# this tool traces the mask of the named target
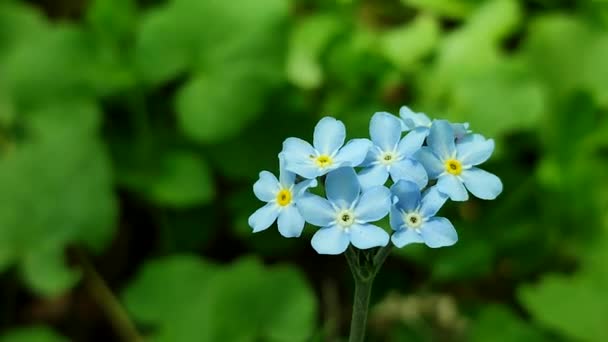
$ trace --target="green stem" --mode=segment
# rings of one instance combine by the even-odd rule
[[[349,340],[349,342],[363,342],[365,338],[366,327],[371,293],[373,282],[376,276],[392,249],[392,245],[389,245],[373,251],[368,250],[360,251],[350,246],[347,250],[345,254],[355,282],[355,290]]]
[[[355,279],[355,291],[350,331],[349,342],[363,342],[365,337],[370,298],[373,281],[373,277],[366,279]]]
[[[78,250],[77,252],[79,261],[84,272],[86,288],[97,303],[107,316],[112,326],[123,341],[136,342],[143,342],[144,340],[140,335],[137,329],[127,313],[106,283],[89,260],[85,252]]]

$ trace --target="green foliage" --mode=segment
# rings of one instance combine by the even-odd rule
[[[379,335],[423,340],[468,338],[473,341],[605,341],[608,301],[606,210],[608,203],[608,81],[608,11],[601,1],[499,0],[303,1],[287,0],[168,0],[0,1],[0,303],[0,328],[9,331],[0,341],[64,341],[45,327],[17,328],[24,322],[52,322],[70,340],[107,338],[91,327],[106,327],[108,318],[84,311],[105,312],[87,291],[72,248],[88,251],[112,290],[124,291],[123,301],[143,334],[157,341],[298,341],[342,338],[349,311],[351,282],[342,258],[314,256],[309,241],[315,229],[307,225],[301,239],[283,239],[274,227],[253,236],[246,220],[261,204],[251,192],[260,170],[278,171],[277,155],[285,138],[293,136],[309,140],[320,116],[331,115],[345,121],[348,137],[367,137],[370,115],[377,110],[396,113],[402,104],[435,117],[470,123],[472,129],[496,140],[496,154],[482,167],[502,177],[505,192],[494,202],[449,203],[439,214],[451,219],[459,233],[458,245],[438,250],[412,245],[395,252],[379,276],[372,301],[391,291],[422,299],[424,292],[446,292],[462,318],[440,307],[435,319],[428,319],[424,300],[406,301],[390,319],[404,321],[397,327],[377,321]],[[253,253],[268,263],[289,260],[290,264],[266,267]]]
[[[48,328],[40,326],[34,326],[32,327],[15,329],[4,334],[0,337],[0,341],[5,342],[60,342],[69,341],[66,339],[61,337]]]
[[[153,341],[257,341],[261,339],[268,341],[304,341],[313,334],[316,311],[316,302],[313,294],[300,273],[291,267],[283,266],[265,268],[255,259],[245,258],[226,268],[204,262],[193,256],[175,256],[148,263],[126,291],[124,297],[126,305],[137,320],[156,326]]]

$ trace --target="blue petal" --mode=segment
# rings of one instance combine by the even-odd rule
[[[301,182],[295,185],[292,191],[293,193],[294,198],[297,198],[303,195],[304,195],[304,193],[308,188],[315,187],[319,184],[318,183],[316,179],[309,179]]]
[[[326,227],[318,230],[312,238],[311,243],[312,247],[320,254],[327,254],[334,255],[343,253],[349,245],[350,240],[348,234],[342,229],[335,226],[330,227]]]
[[[360,185],[356,174],[353,168],[349,167],[342,167],[331,172],[327,175],[325,185],[326,195],[330,202],[341,209],[350,208],[358,197],[360,192]]]
[[[480,164],[486,161],[491,155],[495,147],[493,138],[486,140],[484,137],[478,134],[469,135],[461,139],[456,146],[458,154],[458,158],[463,165],[467,166]]]
[[[283,187],[288,188],[290,188],[295,182],[295,177],[296,177],[295,173],[289,171],[285,169],[286,162],[284,153],[279,153],[279,163],[280,171],[279,175],[280,183]]]
[[[455,139],[453,131],[451,126],[449,122],[445,120],[437,120],[433,122],[431,127],[427,142],[429,146],[438,157],[443,160],[454,157],[455,152]]]
[[[406,106],[400,108],[399,114],[405,125],[406,130],[410,130],[414,129],[418,127],[427,127],[431,125],[431,120],[425,114],[421,113],[416,113]]]
[[[266,202],[270,202],[276,198],[276,193],[280,190],[279,186],[279,182],[275,176],[271,173],[267,171],[260,172],[258,181],[255,182],[253,186],[253,190],[256,197],[260,200]]]
[[[315,178],[321,173],[318,167],[314,163],[313,159],[317,154],[313,147],[307,142],[301,139],[292,137],[285,140],[283,144],[283,154],[285,161],[285,169],[291,172],[293,172],[305,178]]]
[[[468,190],[475,196],[481,199],[490,200],[494,199],[503,191],[503,185],[500,179],[495,175],[478,168],[473,167],[473,168],[463,171],[461,176]]]
[[[340,149],[336,156],[334,161],[336,165],[343,166],[349,166],[354,167],[358,166],[363,163],[366,157],[372,146],[371,140],[365,139],[353,139]]]
[[[312,225],[323,227],[330,225],[335,221],[336,212],[329,202],[325,199],[319,196],[308,193],[298,199],[296,206],[303,218]]]
[[[451,200],[456,201],[464,201],[468,200],[468,194],[464,186],[459,178],[453,175],[445,174],[438,178],[438,181],[436,185],[438,190],[442,193],[448,196]]]
[[[415,210],[419,205],[421,196],[419,187],[414,183],[410,181],[404,180],[400,180],[391,187],[391,193],[398,198],[398,202],[394,205],[398,208],[403,210],[407,212]]]
[[[426,171],[422,164],[415,160],[408,158],[400,161],[393,164],[390,169],[390,174],[393,181],[395,182],[402,179],[412,181],[417,184],[419,188],[423,188],[427,185],[428,181],[428,176]]]
[[[364,190],[374,186],[384,185],[385,184],[389,174],[385,165],[377,164],[370,167],[363,169],[358,175],[359,181],[362,189]]]
[[[401,123],[399,119],[391,114],[386,112],[377,112],[372,117],[370,125],[370,136],[374,144],[378,146],[383,151],[394,151],[401,137]]]
[[[392,234],[391,240],[396,247],[400,248],[406,245],[414,243],[420,243],[424,242],[420,234],[413,229],[402,229]]]
[[[368,249],[373,247],[377,247],[386,246],[389,241],[389,237],[388,233],[381,228],[377,226],[370,224],[353,224],[350,228],[350,242],[356,247],[360,249]]]
[[[360,198],[354,209],[355,216],[358,222],[375,222],[385,217],[389,212],[391,205],[391,193],[389,189],[383,186],[377,186],[369,189],[361,194]]]
[[[249,226],[252,228],[254,233],[264,230],[271,226],[276,219],[279,213],[278,206],[274,203],[269,203],[255,211],[248,219]]]
[[[277,222],[279,231],[281,235],[287,238],[296,237],[300,236],[304,227],[305,222],[298,210],[294,205],[290,205],[283,208],[279,213]]]
[[[425,168],[430,179],[435,179],[445,171],[445,167],[443,163],[439,159],[432,151],[429,147],[422,147],[415,155],[415,159],[419,161]]]
[[[362,167],[369,167],[369,166],[377,164],[379,156],[381,152],[378,146],[372,146],[369,150],[364,160],[359,166]]]
[[[420,231],[423,239],[426,245],[432,248],[444,247],[454,245],[458,240],[458,236],[456,231],[451,223],[448,219],[441,217],[435,217],[421,225]]]
[[[435,216],[435,215],[444,204],[447,200],[448,196],[442,193],[434,186],[427,190],[423,195],[421,201],[420,212],[422,216],[427,218]]]
[[[422,146],[426,137],[426,130],[423,128],[418,128],[409,132],[399,143],[398,147],[398,151],[401,156],[408,157],[414,155]]]
[[[401,210],[395,206],[392,206],[390,212],[390,225],[391,227],[394,231],[398,231],[404,228],[405,223],[403,219],[403,214]]]
[[[454,124],[451,124],[456,140],[461,139],[466,136],[470,132],[469,127],[469,123],[452,123]]]
[[[332,117],[324,117],[319,121],[314,130],[313,145],[321,154],[333,155],[344,143],[346,133],[344,124],[340,121]]]

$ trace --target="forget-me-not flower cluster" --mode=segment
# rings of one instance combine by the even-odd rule
[[[306,222],[319,228],[312,237],[311,245],[319,254],[341,254],[352,244],[355,248],[364,249],[386,246],[390,241],[399,248],[412,243],[423,243],[432,248],[450,246],[457,242],[457,233],[450,220],[436,215],[447,200],[466,201],[470,195],[487,200],[496,198],[502,191],[502,183],[498,177],[477,167],[491,157],[495,141],[471,132],[468,124],[451,123],[445,120],[432,120],[423,113],[416,113],[402,106],[399,117],[386,112],[374,113],[370,123],[370,139],[353,139],[345,143],[347,130],[342,122],[332,117],[323,117],[314,129],[313,144],[301,139],[292,137],[285,140],[279,156],[279,180],[269,171],[262,171],[253,188],[256,198],[267,203],[249,216],[249,224],[255,233],[267,229],[276,221],[279,232],[285,237],[300,237]],[[317,177],[324,177],[323,197],[311,192],[318,184]],[[388,216],[392,235],[377,223]]]

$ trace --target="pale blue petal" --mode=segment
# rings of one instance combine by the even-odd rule
[[[279,213],[279,207],[274,203],[269,203],[255,211],[248,219],[249,226],[252,228],[254,233],[264,230],[271,226],[276,219]]]
[[[428,182],[428,176],[426,170],[421,163],[413,159],[408,158],[397,162],[392,165],[390,169],[390,174],[393,181],[396,182],[401,179],[408,180],[412,181],[417,184],[420,189],[424,188]]]
[[[283,208],[279,213],[277,222],[279,231],[281,235],[287,238],[296,237],[300,236],[304,227],[305,221],[298,210],[294,205],[290,205]]]
[[[299,138],[291,137],[286,139],[283,143],[283,150],[282,152],[287,160],[296,159],[311,159],[311,156],[316,156],[316,152],[314,148],[307,142]]]
[[[370,167],[363,169],[358,175],[359,181],[362,189],[364,190],[374,186],[383,185],[385,184],[388,178],[389,174],[385,165],[377,164]]]
[[[427,218],[435,216],[435,215],[444,204],[447,200],[448,196],[442,193],[434,186],[427,190],[423,195],[421,201],[420,212],[422,216]]]
[[[388,233],[381,228],[377,226],[370,224],[353,224],[350,228],[350,242],[356,247],[360,249],[369,249],[369,248],[385,246],[389,243],[389,237]]]
[[[399,143],[398,147],[398,151],[400,155],[404,157],[408,157],[414,155],[422,146],[426,137],[426,129],[422,128],[416,128],[408,133]]]
[[[424,241],[419,233],[412,229],[402,229],[397,231],[392,234],[391,240],[396,247],[400,248],[406,245],[414,243],[423,243]]]
[[[398,231],[404,228],[405,224],[402,211],[395,206],[392,206],[390,212],[390,225],[391,227],[394,231]]]
[[[327,175],[325,185],[326,194],[329,201],[341,209],[350,208],[358,197],[360,192],[360,185],[356,173],[352,167],[342,167],[331,172]]]
[[[478,134],[472,134],[474,135],[469,135],[461,139],[456,146],[458,154],[458,158],[463,165],[467,166],[480,164],[486,161],[491,155],[494,150],[495,145],[493,139],[486,139],[482,136]]]
[[[323,227],[330,225],[335,221],[336,212],[329,202],[325,199],[319,196],[307,193],[298,199],[297,206],[298,209],[303,218],[312,225]]]
[[[372,146],[372,142],[367,139],[352,139],[343,147],[339,151],[335,157],[334,161],[336,165],[343,166],[349,166],[354,167],[358,166],[363,163],[370,150]]]
[[[292,160],[286,159],[286,169],[289,171],[301,176],[302,177],[308,179],[313,179],[324,174],[326,170],[321,169],[315,164],[310,160]]]
[[[449,122],[445,120],[437,120],[433,122],[431,127],[427,142],[429,146],[437,156],[443,160],[453,157],[455,152],[455,139],[453,131],[451,126]]]
[[[285,160],[285,169],[291,172],[293,172],[305,178],[316,178],[321,172],[314,162],[314,158],[317,154],[313,147],[307,142],[301,139],[292,137],[285,140],[283,144],[283,149],[282,153]]]
[[[400,180],[391,187],[391,193],[398,198],[398,202],[394,205],[399,209],[401,209],[407,212],[412,211],[416,209],[420,203],[421,196],[419,187],[414,183],[410,181],[404,180]]]
[[[503,191],[503,185],[500,179],[495,175],[481,169],[473,167],[473,168],[463,171],[461,176],[468,190],[475,196],[481,199],[490,200],[494,199]]]
[[[445,167],[439,159],[432,151],[429,147],[422,147],[415,155],[415,159],[419,161],[423,166],[427,172],[429,179],[435,179],[445,171]]]
[[[383,151],[393,151],[396,147],[401,137],[402,130],[400,120],[392,114],[385,112],[377,112],[372,117],[370,124],[370,136],[374,144],[379,147]]]
[[[438,178],[438,181],[436,185],[438,190],[449,197],[452,201],[464,201],[468,200],[468,193],[465,188],[460,179],[453,175],[449,174],[445,174]]]
[[[416,113],[406,106],[400,108],[399,114],[405,125],[406,130],[411,130],[418,127],[427,127],[431,125],[431,120],[425,114],[421,113]]]
[[[458,236],[456,231],[451,223],[448,219],[441,217],[435,217],[421,225],[420,231],[423,239],[426,245],[432,248],[444,247],[454,245],[458,240]]]
[[[283,153],[279,153],[279,172],[280,170],[279,176],[280,184],[285,188],[290,188],[295,182],[295,177],[296,177],[295,173],[289,171],[285,169],[286,162],[284,153],[282,152]]]
[[[293,194],[294,198],[297,198],[303,195],[306,190],[310,188],[317,187],[318,183],[316,179],[309,179],[301,182],[300,182],[294,186],[293,190]]]
[[[461,139],[466,136],[470,132],[469,127],[469,123],[452,123],[454,124],[451,124],[456,140]]]
[[[389,212],[391,205],[391,193],[389,189],[383,186],[376,186],[364,191],[361,195],[359,200],[354,209],[355,216],[358,222],[375,222],[385,217]]]
[[[364,160],[359,166],[362,167],[368,167],[372,165],[377,163],[379,156],[381,152],[377,146],[372,146],[369,150]]]
[[[333,155],[344,143],[346,133],[344,124],[340,121],[332,117],[324,117],[319,121],[314,130],[313,145],[321,154]]]
[[[253,186],[253,190],[256,197],[260,200],[265,202],[269,202],[275,199],[277,193],[280,189],[279,182],[275,176],[271,173],[267,171],[260,172],[258,181],[255,182]]]
[[[342,229],[335,226],[330,227],[326,227],[318,230],[312,238],[311,243],[312,247],[320,254],[338,255],[344,252],[348,246],[350,241],[348,234]]]

